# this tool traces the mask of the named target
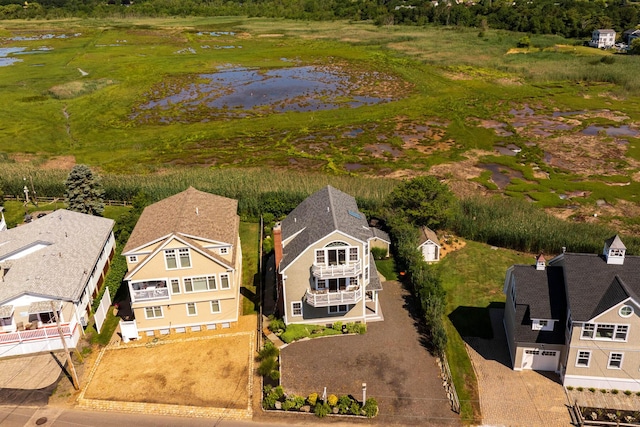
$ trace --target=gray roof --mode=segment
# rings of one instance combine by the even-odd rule
[[[615,305],[628,297],[632,297],[638,302],[636,295],[640,295],[640,257],[626,255],[622,265],[608,264],[604,256],[592,254],[565,253],[550,261],[549,265],[556,265],[564,267],[564,276],[567,286],[567,298],[573,320],[583,322],[589,320]]]
[[[4,267],[10,266],[4,277],[4,281],[0,283],[0,304],[4,303],[24,294],[41,296],[65,300],[76,301],[80,299],[86,283],[111,233],[114,224],[113,220],[60,209],[30,223],[0,232],[0,264]],[[5,262],[3,260],[37,245],[42,247],[25,256]]]
[[[564,343],[564,329],[566,321],[566,301],[562,267],[547,267],[543,270],[537,270],[534,265],[514,265],[512,273],[515,277],[516,289],[516,318],[514,335],[517,342],[548,343]],[[553,331],[546,331],[532,330],[532,319],[556,319]]]
[[[384,241],[388,243],[391,243],[390,237],[387,232],[384,231],[376,227],[371,227],[372,232],[374,237]]]
[[[626,249],[626,247],[621,240],[618,235],[615,235],[605,241],[605,245],[611,249]]]
[[[11,305],[7,304],[7,305],[0,306],[0,318],[4,318],[9,317],[11,316],[14,310],[14,309],[13,305]]]
[[[439,246],[440,246],[439,240],[436,233],[432,230],[429,228],[425,226],[420,228],[419,246],[420,246],[429,240],[430,240]]]
[[[369,262],[372,267],[370,269],[370,273],[369,282],[366,287],[365,291],[381,291],[383,288],[376,268],[375,267],[375,261],[372,254],[370,254]]]
[[[615,34],[615,30],[611,29],[596,29],[598,30],[594,30],[599,32],[602,33],[611,33]]]
[[[60,301],[44,300],[46,301],[40,301],[31,303],[28,308],[28,313],[31,314],[43,313],[52,312],[52,302],[54,307],[56,311],[60,310],[62,306],[62,302]]]
[[[365,215],[359,212],[355,198],[331,186],[327,186],[308,197],[293,210],[282,222],[282,239],[285,241],[295,235],[293,239],[284,246],[282,260],[280,264],[280,271],[282,271],[309,246],[326,236],[335,231],[340,231],[355,238],[366,242],[375,235],[369,227]]]

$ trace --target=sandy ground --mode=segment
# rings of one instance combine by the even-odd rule
[[[92,379],[86,390],[85,397],[91,399],[198,406],[210,406],[242,409],[247,407],[249,366],[251,335],[247,333],[232,333],[223,335],[187,339],[167,340],[159,339],[154,342],[136,344],[137,347],[122,346],[106,350]]]

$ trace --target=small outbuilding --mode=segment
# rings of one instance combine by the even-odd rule
[[[440,259],[440,252],[441,246],[438,239],[437,235],[434,231],[427,227],[422,227],[420,230],[420,243],[418,248],[421,252],[425,261],[428,262],[438,262]]]

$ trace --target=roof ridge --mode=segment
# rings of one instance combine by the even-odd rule
[[[327,185],[328,193],[329,196],[330,212],[331,213],[333,222],[334,230],[338,230],[338,224],[337,219],[335,213],[335,209],[333,201],[333,194],[331,190],[334,189],[331,185]]]

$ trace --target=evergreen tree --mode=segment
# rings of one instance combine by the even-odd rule
[[[104,210],[103,195],[103,190],[98,176],[93,174],[89,167],[85,165],[75,165],[69,174],[65,183],[66,189],[65,196],[65,200],[68,205],[68,209],[74,211],[92,215],[101,216]]]

